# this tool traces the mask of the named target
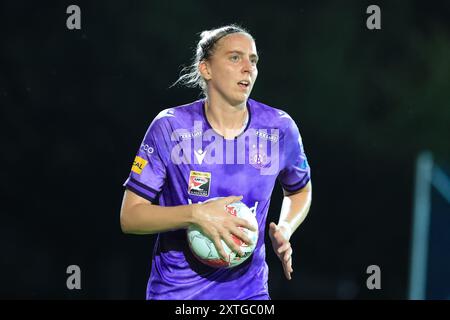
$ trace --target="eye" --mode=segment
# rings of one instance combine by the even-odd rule
[[[258,59],[254,58],[252,60],[251,58],[251,62],[253,65],[257,65],[258,61]]]
[[[239,60],[239,56],[237,55],[232,55],[231,57],[230,55],[230,60],[234,62],[240,61]]]

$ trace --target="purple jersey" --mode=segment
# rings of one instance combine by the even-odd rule
[[[310,179],[310,169],[307,162],[298,128],[293,120],[287,113],[250,99],[247,103],[249,118],[245,129],[236,139],[225,139],[213,130],[207,120],[202,99],[193,103],[164,110],[150,124],[133,164],[131,172],[123,186],[153,203],[159,201],[160,206],[175,206],[203,202],[208,199],[233,195],[244,195],[242,200],[256,216],[259,227],[259,237],[253,255],[240,265],[229,269],[217,269],[204,265],[195,258],[189,248],[185,229],[170,231],[158,234],[153,254],[151,273],[147,288],[147,299],[183,300],[188,299],[221,299],[225,300],[268,299],[268,267],[265,261],[265,247],[264,240],[266,220],[274,184],[277,179],[286,191],[295,191],[304,187]]]

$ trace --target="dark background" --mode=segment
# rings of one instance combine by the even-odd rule
[[[259,75],[251,97],[288,112],[298,124],[312,171],[314,190],[312,207],[308,218],[292,238],[294,249],[293,281],[285,281],[281,267],[268,242],[269,286],[272,299],[407,299],[415,160],[420,150],[429,149],[440,164],[450,161],[449,139],[450,135],[450,2],[426,1],[282,1],[235,2],[189,1],[142,1],[96,1],[84,2],[0,1],[0,61],[1,153],[0,298],[47,299],[144,299],[155,237],[124,235],[120,231],[119,212],[124,190],[122,185],[128,175],[135,154],[151,120],[163,109],[196,100],[200,94],[197,90],[169,87],[177,78],[182,66],[189,63],[200,32],[229,23],[240,23],[254,35],[260,56]],[[82,269],[82,291],[66,289],[66,268],[74,263]],[[382,30],[366,29],[366,9],[371,3],[381,6]],[[68,30],[66,8],[73,3],[81,7],[81,30]],[[381,290],[368,290],[366,268],[373,263],[381,268]],[[277,220],[282,198],[278,184],[273,194],[268,222]]]

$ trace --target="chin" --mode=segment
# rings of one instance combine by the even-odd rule
[[[230,94],[224,94],[222,95],[222,99],[226,101],[229,105],[234,106],[239,106],[243,104],[246,104],[249,97],[249,93],[238,92],[234,92]]]
[[[229,101],[232,102],[232,105],[238,105],[245,104],[247,101],[249,97],[249,94],[242,94]]]

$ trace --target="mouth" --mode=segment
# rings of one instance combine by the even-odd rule
[[[243,81],[240,81],[237,83],[240,88],[244,90],[247,90],[249,88],[250,84],[250,82],[246,80],[241,80]]]

